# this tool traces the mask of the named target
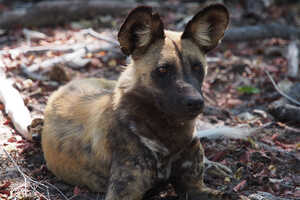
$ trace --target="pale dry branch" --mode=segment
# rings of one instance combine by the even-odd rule
[[[32,119],[30,113],[28,109],[25,105],[23,99],[18,90],[17,90],[13,87],[11,83],[6,77],[2,68],[0,68],[0,101],[4,104],[5,108],[5,111],[8,115],[12,121],[13,124],[16,129],[25,139],[30,140],[31,140],[31,137],[27,129],[27,128],[31,123]]]
[[[292,40],[288,46],[287,55],[286,57],[288,61],[288,71],[287,73],[289,77],[297,78],[296,77],[298,76],[299,66],[299,59],[298,54],[299,56],[299,50],[297,46],[297,41],[293,40],[293,42]]]

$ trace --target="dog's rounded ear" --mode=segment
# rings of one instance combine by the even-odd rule
[[[118,34],[118,39],[122,50],[124,54],[129,55],[133,55],[137,49],[141,54],[148,48],[151,43],[158,39],[164,39],[164,27],[159,15],[157,14],[153,14],[151,7],[144,6],[140,6],[131,11],[122,25]]]
[[[226,29],[229,23],[229,13],[227,9],[224,5],[220,4],[216,4],[206,7],[200,11],[188,22],[182,35],[182,39],[190,39],[198,45],[205,53],[211,50],[217,46],[219,42],[223,37]]]

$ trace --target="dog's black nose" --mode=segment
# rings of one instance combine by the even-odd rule
[[[191,97],[187,99],[186,99],[185,103],[187,107],[190,111],[199,111],[203,109],[204,103],[203,98],[198,96],[196,97]]]

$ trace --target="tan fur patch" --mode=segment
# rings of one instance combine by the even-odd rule
[[[212,42],[210,37],[209,34],[211,30],[210,30],[211,28],[210,27],[211,25],[205,22],[199,22],[197,27],[195,31],[195,35],[194,35],[197,42],[198,42],[204,46],[208,46],[212,45]]]
[[[144,27],[143,25],[143,29],[138,29],[136,32],[136,33],[138,37],[138,45],[139,47],[143,47],[149,44],[151,40],[151,26],[147,24]]]

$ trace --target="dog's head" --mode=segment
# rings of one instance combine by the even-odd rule
[[[229,22],[229,14],[227,10],[223,5],[217,4],[206,7],[199,12],[188,22],[183,32],[177,32],[164,30],[164,26],[158,14],[153,14],[151,7],[142,6],[135,9],[129,14],[121,28],[118,35],[118,39],[122,50],[125,54],[132,56],[132,63],[128,70],[131,75],[131,89],[142,88],[145,94],[152,94],[148,98],[153,98],[159,109],[165,113],[182,118],[186,118],[193,119],[200,113],[203,107],[204,103],[201,89],[204,76],[206,72],[206,53],[216,47],[223,36]]]

